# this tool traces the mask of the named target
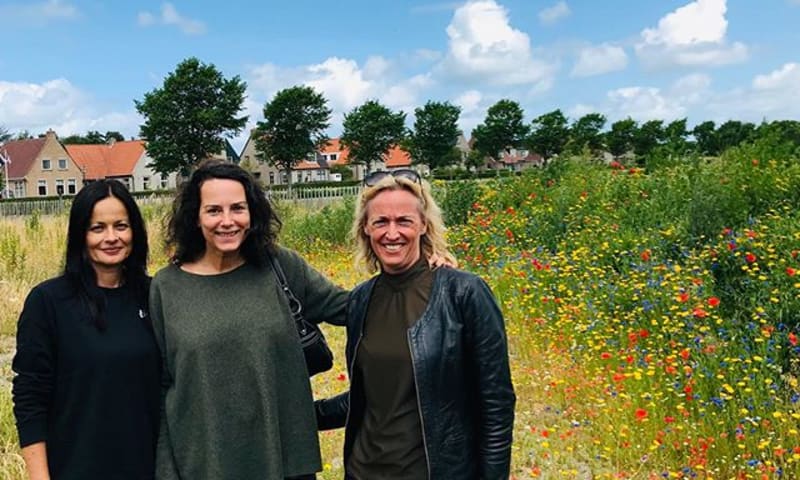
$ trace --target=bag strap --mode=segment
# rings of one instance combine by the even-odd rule
[[[296,324],[296,328],[301,336],[305,335],[307,332],[306,322],[302,313],[302,304],[289,287],[284,273],[277,258],[273,255],[268,255],[277,280],[283,293],[288,302],[290,313]]]

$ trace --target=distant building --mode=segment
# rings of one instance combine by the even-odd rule
[[[8,142],[2,147],[5,155],[11,161],[8,165],[8,190],[12,198],[21,198],[40,197],[60,195],[73,195],[84,186],[84,173],[72,159],[53,131],[49,129],[43,137],[34,139],[18,140]]]

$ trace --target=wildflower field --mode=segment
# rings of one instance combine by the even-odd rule
[[[647,169],[562,160],[528,174],[496,181],[433,183],[448,220],[449,242],[464,268],[482,275],[492,287],[505,314],[517,400],[511,478],[684,479],[800,479],[800,344],[800,165],[796,158],[775,156],[773,150],[751,145],[730,150],[719,159],[683,158]],[[0,221],[0,295],[5,299],[0,316],[0,355],[9,355],[18,311],[30,286],[59,271],[66,219],[33,217]],[[279,206],[286,224],[281,239],[335,281],[349,288],[365,278],[354,269],[345,237],[353,202],[344,202],[310,213],[288,204]],[[0,387],[0,478],[23,479],[11,412],[9,386]],[[316,396],[326,396],[346,389],[347,379],[343,359],[343,331],[325,326],[337,357],[334,370],[313,379]],[[342,478],[341,432],[321,432],[325,479]],[[167,262],[160,246],[162,208],[145,209],[153,245],[151,272]],[[0,373],[6,382],[12,376],[6,361]]]

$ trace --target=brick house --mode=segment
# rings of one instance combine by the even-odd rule
[[[21,198],[40,197],[60,195],[74,195],[84,184],[84,173],[81,169],[72,159],[53,131],[49,129],[44,136],[36,139],[17,140],[8,142],[2,147],[4,152],[10,161],[8,168],[8,188],[13,198]]]
[[[353,173],[353,178],[357,180],[363,179],[366,172],[366,166],[359,164],[351,164],[348,157],[349,153],[348,149],[342,145],[339,138],[331,138],[325,146],[317,151],[314,158],[305,159],[298,162],[291,171],[293,184],[326,181],[331,181],[330,168],[339,164],[348,166]],[[240,165],[255,175],[265,186],[278,185],[283,185],[287,183],[287,172],[280,170],[274,166],[262,161],[256,150],[255,143],[252,136],[247,140],[240,156]],[[394,147],[389,152],[385,161],[376,162],[371,165],[371,170],[389,170],[401,168],[410,168],[412,164],[410,155],[399,147]]]
[[[104,179],[115,179],[126,185],[130,192],[165,189],[175,188],[176,184],[176,174],[161,175],[148,166],[152,161],[146,150],[146,142],[142,140],[120,141],[111,140],[108,144],[83,144],[65,145],[66,149],[73,159],[85,172],[85,180],[89,182]]]

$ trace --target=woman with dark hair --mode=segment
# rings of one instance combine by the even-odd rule
[[[26,300],[18,324],[13,386],[14,409],[22,452],[30,479],[153,479],[158,424],[159,356],[148,317],[147,235],[141,213],[126,188],[115,180],[102,180],[87,185],[74,198],[70,212],[64,274],[33,287]]]
[[[162,415],[158,442],[156,471],[158,479],[313,479],[321,467],[312,395],[304,358],[288,304],[271,268],[270,255],[280,263],[293,293],[300,300],[307,321],[343,324],[347,292],[333,285],[295,253],[275,244],[280,223],[267,198],[249,173],[232,163],[208,162],[196,169],[177,197],[168,225],[167,244],[175,249],[171,264],[157,273],[152,284],[150,302],[155,333],[162,355]]]

